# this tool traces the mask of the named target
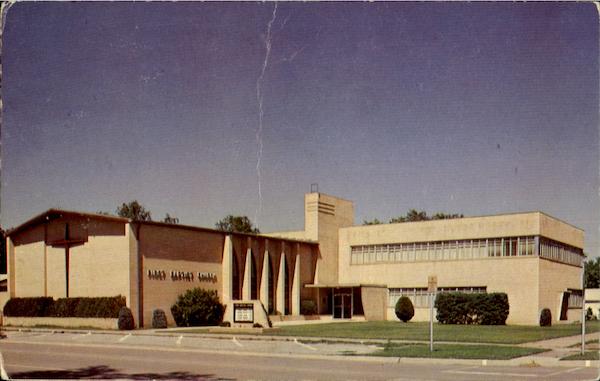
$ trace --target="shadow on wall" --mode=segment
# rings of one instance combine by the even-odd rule
[[[195,374],[183,371],[163,373],[126,373],[120,372],[113,368],[103,365],[98,366],[93,366],[75,369],[55,370],[42,370],[14,373],[9,376],[13,379],[18,379],[22,378],[27,379],[136,379],[140,380],[155,379],[199,380],[216,379],[217,377],[212,374]],[[220,377],[219,380],[229,380]]]

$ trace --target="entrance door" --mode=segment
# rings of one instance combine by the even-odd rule
[[[340,293],[338,294],[334,294],[333,301],[333,317],[335,318],[348,319],[352,317],[352,295],[348,293]]]

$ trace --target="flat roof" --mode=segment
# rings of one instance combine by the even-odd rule
[[[223,234],[228,235],[228,234],[241,236],[256,237],[260,237],[265,239],[269,239],[302,243],[311,244],[317,244],[317,241],[307,240],[303,240],[283,237],[271,236],[265,234],[257,233],[228,232],[216,229],[201,227],[190,225],[178,224],[174,224],[156,221],[131,221],[132,224],[149,225],[179,229],[183,229],[195,231],[199,231],[211,233]]]
[[[486,218],[492,218],[496,217],[516,215],[537,214],[541,214],[547,217],[555,220],[572,227],[583,232],[584,230],[572,224],[541,211],[528,211],[524,212],[512,212],[496,214],[473,216],[468,216],[455,218],[439,219],[434,219],[418,221],[397,222],[393,223],[385,223],[369,225],[356,225],[345,227],[340,229],[347,229],[368,227],[384,225],[391,225],[429,223],[437,223],[455,221],[459,221],[467,219]]]
[[[379,284],[374,284],[354,283],[349,283],[345,284],[306,284],[305,287],[310,288],[345,288],[364,287],[368,287],[387,288],[387,285]]]

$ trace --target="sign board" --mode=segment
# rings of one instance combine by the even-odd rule
[[[428,279],[428,292],[433,293],[437,292],[437,285],[438,281],[437,280],[437,276],[429,276]]]
[[[254,305],[251,303],[233,303],[234,313],[234,323],[254,323],[254,313],[253,309]]]

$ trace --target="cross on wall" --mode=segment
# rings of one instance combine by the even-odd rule
[[[67,222],[65,225],[65,230],[64,239],[55,241],[49,243],[52,247],[61,248],[65,248],[65,275],[66,295],[67,299],[69,296],[69,287],[70,253],[70,248],[81,245],[85,243],[85,239],[73,239],[70,235],[69,225]]]

